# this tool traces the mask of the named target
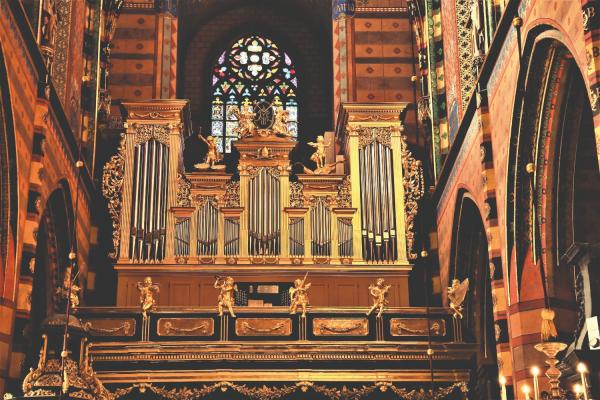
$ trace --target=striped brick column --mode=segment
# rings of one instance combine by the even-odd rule
[[[502,242],[499,228],[496,195],[497,186],[494,169],[494,162],[490,118],[486,91],[477,94],[478,104],[477,112],[480,123],[480,154],[482,166],[482,176],[484,191],[484,225],[486,232],[488,244],[489,264],[489,271],[491,279],[496,346],[499,373],[507,379],[507,390],[510,394],[513,380],[512,357],[509,341],[509,332],[507,316],[507,299],[502,259]]]

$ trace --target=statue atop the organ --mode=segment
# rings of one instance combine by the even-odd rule
[[[319,135],[316,142],[308,142],[307,144],[317,150],[311,155],[310,159],[315,162],[317,166],[317,170],[321,169],[325,167],[326,155],[325,149],[331,146],[331,142],[326,144],[325,140],[323,135]]]
[[[256,126],[254,120],[257,114],[250,109],[250,104],[244,103],[241,108],[241,110],[234,110],[233,114],[238,120],[238,127],[234,129],[234,133],[238,134],[240,138],[249,137],[254,136],[256,130]]]
[[[288,127],[289,111],[284,110],[282,106],[275,107],[275,113],[274,122],[272,128],[273,132],[280,135],[287,136],[291,137],[292,135]]]
[[[216,168],[216,164],[222,160],[222,156],[218,149],[216,140],[214,136],[210,135],[206,138],[200,134],[198,136],[208,147],[206,156],[205,157],[204,163],[196,164],[195,167],[200,170],[213,169],[223,169],[221,168]]]
[[[233,277],[227,276],[229,277],[217,277],[213,287],[220,290],[218,297],[218,304],[217,308],[218,310],[219,316],[223,316],[225,310],[227,310],[232,317],[236,317],[233,307],[235,302],[235,294],[238,290],[237,286],[234,281]]]
[[[294,282],[294,287],[289,288],[289,293],[291,298],[290,313],[292,315],[296,313],[299,306],[302,310],[302,317],[306,318],[307,308],[309,304],[308,290],[311,286],[311,283],[306,283],[307,273],[303,279],[296,279]]]
[[[380,318],[388,303],[387,296],[388,292],[392,285],[385,285],[385,280],[382,278],[378,278],[375,284],[371,284],[369,287],[369,291],[372,297],[373,302],[372,306],[366,314],[368,316],[374,311],[378,309],[377,318]]]

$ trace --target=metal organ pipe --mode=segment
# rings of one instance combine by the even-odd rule
[[[159,261],[164,257],[165,243],[167,203],[168,183],[168,150],[167,146],[155,140],[152,140],[136,145],[134,164],[134,192],[132,198],[132,209],[130,259],[134,262]]]
[[[248,248],[251,255],[279,255],[280,213],[280,190],[279,177],[274,175],[268,168],[262,166],[254,177],[250,181],[249,187],[250,213],[249,218],[249,239]]]
[[[373,262],[391,262],[397,259],[397,247],[395,227],[395,220],[392,160],[391,149],[377,141],[373,142],[359,150],[360,168],[360,181],[362,216],[361,221],[362,225],[363,256],[365,260]]]

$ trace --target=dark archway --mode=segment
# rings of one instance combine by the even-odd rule
[[[24,341],[19,344],[25,347],[26,360],[24,371],[36,365],[40,346],[39,339],[42,333],[42,324],[45,319],[58,311],[62,300],[58,298],[56,289],[62,284],[63,274],[69,262],[69,253],[77,249],[72,248],[73,214],[70,189],[64,181],[59,186],[50,196],[46,204],[40,223],[37,235],[37,242],[35,258],[35,269],[33,273],[33,282],[31,296],[31,309],[29,322],[25,330]]]
[[[8,268],[9,254],[15,254],[16,250],[17,226],[17,218],[18,208],[16,150],[14,129],[7,72],[3,52],[0,46],[0,283],[4,281],[6,271],[14,271],[14,267]]]
[[[464,340],[478,344],[478,350],[473,361],[473,367],[469,384],[470,392],[469,398],[499,400],[498,369],[493,311],[491,278],[489,271],[488,241],[480,212],[476,204],[463,192],[458,201],[455,215],[452,264],[449,279],[456,279],[463,280],[469,277],[470,285],[464,305],[463,332]]]

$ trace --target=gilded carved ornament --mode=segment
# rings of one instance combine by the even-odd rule
[[[401,139],[402,159],[405,206],[405,225],[407,252],[409,259],[415,259],[417,255],[414,248],[415,244],[415,239],[414,224],[416,216],[418,212],[419,200],[423,197],[425,188],[422,165],[421,161],[415,159],[410,151],[406,142],[406,137],[402,135]]]
[[[303,191],[303,187],[302,183],[298,182],[290,182],[289,186],[290,192],[289,198],[290,200],[290,206],[294,208],[303,208],[305,201]]]
[[[184,175],[180,173],[177,177],[177,205],[181,207],[190,207],[192,199],[191,190],[191,184],[188,179]]]
[[[122,138],[117,154],[113,155],[103,168],[102,185],[102,190],[103,196],[108,200],[108,209],[112,222],[112,228],[113,250],[109,255],[113,260],[117,258],[120,239],[120,220],[122,204],[122,188],[124,180],[125,164],[125,140]]]
[[[231,382],[225,381],[194,388],[176,388],[170,389],[163,387],[157,387],[151,384],[147,383],[133,385],[127,388],[122,388],[110,394],[109,400],[117,400],[130,394],[136,388],[142,393],[149,391],[168,400],[202,399],[216,392],[226,392],[230,390],[254,400],[279,400],[298,392],[306,393],[312,391],[330,400],[361,400],[378,391],[383,392],[390,391],[403,400],[442,400],[458,392],[464,394],[468,392],[467,382],[458,382],[446,387],[436,388],[432,394],[422,388],[411,390],[398,387],[390,382],[376,382],[371,385],[364,385],[354,388],[330,386],[323,384],[306,381],[297,382],[293,384],[281,386],[268,386],[264,385],[255,387],[246,385],[241,385]]]
[[[342,182],[338,186],[338,192],[336,198],[336,204],[338,208],[352,208],[352,202],[351,181],[350,176],[346,176]]]
[[[239,181],[230,181],[226,184],[226,188],[223,200],[225,207],[240,207],[240,185]]]
[[[391,139],[392,133],[398,130],[399,128],[394,126],[380,127],[349,126],[348,131],[352,134],[358,135],[359,143],[359,149],[362,149],[368,145],[376,141],[387,147],[391,147]]]
[[[153,139],[167,146],[169,145],[169,139],[170,131],[169,126],[162,124],[142,124],[134,123],[133,126],[135,133],[135,144],[137,145],[142,144]]]

